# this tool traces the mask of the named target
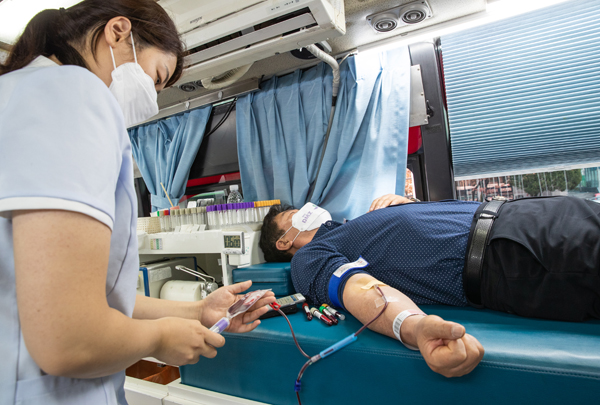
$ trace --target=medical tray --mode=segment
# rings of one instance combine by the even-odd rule
[[[232,273],[232,278],[234,283],[242,282],[248,280],[252,280],[252,287],[247,291],[252,291],[262,289],[271,289],[277,297],[287,296],[295,293],[292,283],[291,276],[291,267],[290,263],[263,263],[241,268],[234,269]]]

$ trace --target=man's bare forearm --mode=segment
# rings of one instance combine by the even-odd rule
[[[367,283],[377,279],[367,274],[359,273],[350,277],[345,286],[343,297],[344,304],[348,311],[360,321],[365,324],[371,320],[381,311],[383,307],[378,305],[382,304],[380,293],[374,287],[367,290],[362,289]],[[419,310],[419,307],[409,298],[398,290],[388,286],[380,287],[389,302],[388,308],[369,328],[376,332],[395,338],[392,327],[395,317],[401,312],[405,310]],[[403,322],[401,330],[401,335],[403,342],[417,347],[416,337],[414,332],[415,326],[423,316],[410,316]]]

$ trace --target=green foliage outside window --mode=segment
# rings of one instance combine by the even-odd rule
[[[582,178],[581,169],[574,169],[574,170],[550,172],[546,173],[527,174],[522,176],[522,182],[525,192],[533,196],[539,196],[543,192],[561,191],[572,190],[576,188],[580,185]],[[519,184],[517,181],[516,176],[512,176],[512,184]]]

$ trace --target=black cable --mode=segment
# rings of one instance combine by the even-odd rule
[[[211,129],[208,133],[204,135],[204,139],[205,138],[211,135],[218,130],[227,119],[232,111],[237,101],[237,98],[234,98],[223,117],[221,119],[214,128]]]
[[[203,268],[196,264],[197,269],[198,269],[203,273],[209,276],[211,275],[203,269]]]

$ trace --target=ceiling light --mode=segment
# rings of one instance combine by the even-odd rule
[[[45,9],[62,7],[66,8],[80,2],[82,0],[4,0],[0,2],[0,42],[11,45],[15,43],[29,21],[39,12]]]

